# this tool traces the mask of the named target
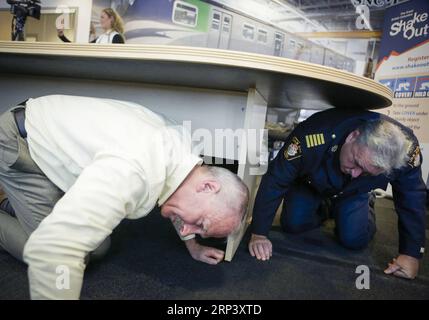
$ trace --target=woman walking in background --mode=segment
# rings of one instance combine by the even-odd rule
[[[124,37],[123,35],[124,31],[124,27],[122,19],[117,13],[116,11],[111,8],[106,8],[102,10],[100,18],[100,23],[102,30],[103,28],[104,33],[92,41],[90,42],[93,43],[105,44],[112,43],[125,43]],[[71,42],[64,34],[64,29],[58,29],[58,37],[64,42]]]

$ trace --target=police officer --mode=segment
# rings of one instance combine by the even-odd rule
[[[352,249],[360,249],[366,247],[376,231],[374,217],[369,205],[369,192],[377,188],[386,189],[389,182],[392,184],[395,206],[399,219],[399,256],[388,265],[385,273],[407,278],[414,278],[418,273],[419,260],[424,252],[425,232],[425,206],[426,188],[422,179],[421,166],[422,159],[418,142],[411,130],[393,119],[375,112],[357,110],[353,111],[337,109],[330,109],[315,114],[298,125],[290,135],[284,146],[272,162],[262,180],[257,194],[253,213],[252,232],[249,248],[250,254],[260,260],[268,260],[272,254],[272,244],[267,237],[277,209],[283,199],[284,203],[281,218],[281,227],[287,232],[298,233],[320,226],[321,220],[317,212],[322,201],[329,199],[336,224],[336,235],[343,246]]]

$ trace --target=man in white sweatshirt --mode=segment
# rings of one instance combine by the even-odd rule
[[[157,204],[161,207],[161,214],[172,221],[193,258],[214,265],[223,259],[223,251],[199,245],[192,236],[198,234],[204,237],[225,237],[237,229],[246,210],[248,199],[248,190],[242,181],[234,174],[225,169],[202,165],[202,160],[191,152],[191,139],[181,126],[174,125],[162,116],[134,103],[105,99],[58,95],[53,95],[28,100],[24,105],[13,108],[0,116],[0,182],[7,196],[0,204],[0,246],[19,259],[27,262],[31,299],[79,299],[88,254],[99,248],[123,218],[134,219],[146,216]],[[57,283],[59,270],[67,270],[69,287],[62,286]]]

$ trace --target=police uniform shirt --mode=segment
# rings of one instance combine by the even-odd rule
[[[288,190],[295,183],[305,183],[324,197],[338,198],[365,193],[377,188],[386,189],[389,182],[392,186],[394,201],[399,220],[399,254],[406,254],[420,259],[424,251],[425,235],[425,210],[426,188],[422,178],[421,167],[422,160],[417,139],[409,128],[386,116],[371,111],[350,111],[339,109],[330,109],[315,114],[298,125],[289,136],[285,144],[276,157],[270,164],[267,172],[262,179],[256,198],[253,213],[252,232],[261,235],[268,235],[277,209]],[[404,167],[393,171],[389,177],[384,175],[372,176],[360,176],[354,179],[340,171],[339,156],[341,148],[348,134],[354,130],[366,121],[376,120],[381,118],[390,121],[398,125],[414,143],[409,151],[409,163]]]
[[[85,265],[84,260],[85,255],[97,248],[123,218],[135,219],[146,216],[157,204],[162,205],[179,186],[194,167],[203,163],[200,158],[192,154],[190,134],[181,126],[175,126],[165,118],[135,103],[115,100],[61,95],[53,95],[27,100],[25,125],[28,133],[28,143],[31,156],[47,177],[65,193],[51,212],[31,235],[24,249],[24,259],[29,266],[28,271],[31,299],[79,299]],[[68,266],[70,273],[70,290],[56,290],[56,266]]]

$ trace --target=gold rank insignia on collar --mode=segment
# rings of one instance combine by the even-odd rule
[[[307,135],[305,136],[307,149],[308,148],[309,148],[325,144],[325,141],[323,133],[318,133],[320,134],[315,134]]]
[[[299,139],[297,137],[293,137],[290,144],[289,144],[288,148],[284,151],[284,155],[285,159],[289,161],[297,158],[301,157],[302,153],[302,151]]]

